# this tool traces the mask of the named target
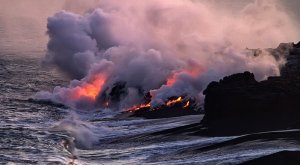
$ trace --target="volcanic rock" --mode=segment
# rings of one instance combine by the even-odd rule
[[[285,65],[281,70],[281,76],[284,77],[289,77],[293,79],[295,77],[300,77],[300,42],[296,44],[293,44],[293,49],[290,50],[289,55],[285,58],[287,59],[287,63]]]
[[[129,115],[129,116],[134,117],[141,117],[150,119],[165,118],[182,116],[189,115],[197,115],[203,113],[203,112],[200,106],[198,106],[198,105],[194,99],[187,99],[183,98],[182,101],[174,103],[170,105],[162,105],[154,108],[149,106],[143,107],[133,111],[125,112],[130,114]],[[174,99],[178,97],[171,97],[170,100],[176,100]]]
[[[256,81],[253,74],[249,72],[240,73],[225,77],[218,82],[211,82],[203,93],[205,96],[205,106],[204,104],[205,115],[201,123],[213,134],[239,134],[252,132],[273,130],[291,128],[300,128],[300,104],[299,106],[300,98],[300,43],[296,44],[295,43],[287,56],[287,63],[281,70],[281,77],[270,77],[266,80],[259,82]],[[282,48],[288,45],[281,45],[276,49],[289,50]]]
[[[201,123],[203,124],[212,130],[221,133],[229,133],[238,134],[251,132],[272,130],[281,129],[292,127],[300,121],[300,111],[299,107],[300,97],[300,79],[297,77],[292,78],[282,77],[271,77],[264,81],[258,82],[254,79],[254,75],[248,72],[244,73],[236,74],[226,77],[219,82],[212,82],[204,92],[205,96],[205,116]]]
[[[117,82],[110,88],[107,87],[102,93],[99,97],[97,102],[101,104],[98,106],[107,107],[113,108],[118,107],[119,102],[128,94],[128,90],[126,86],[126,82],[125,82],[119,81],[121,82]]]
[[[138,111],[134,112],[133,111],[131,117],[141,117],[149,119],[167,118],[174,117],[189,115],[197,115],[201,114],[201,111],[199,110],[185,110],[180,107],[176,107],[174,108],[168,108],[160,110],[149,110],[148,108],[144,108]]]

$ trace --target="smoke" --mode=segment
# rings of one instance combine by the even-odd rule
[[[121,4],[118,0],[102,1],[93,3],[93,7],[86,10],[85,14],[77,14],[66,11],[59,12],[48,19],[48,34],[50,39],[48,43],[48,52],[46,56],[46,61],[55,64],[74,78],[68,87],[56,87],[52,93],[46,92],[39,92],[35,98],[45,100],[50,100],[64,104],[74,108],[85,109],[94,109],[114,101],[118,108],[128,107],[143,101],[143,95],[150,91],[152,98],[151,105],[155,106],[162,103],[172,96],[185,96],[203,100],[202,92],[210,81],[216,80],[226,75],[247,70],[253,72],[259,81],[269,76],[279,75],[279,70],[284,60],[277,60],[265,50],[258,56],[254,56],[245,48],[262,48],[275,47],[282,42],[297,41],[299,34],[293,22],[283,9],[280,9],[277,1],[258,0],[250,3],[243,8],[233,12],[222,10],[212,3],[200,1],[180,0],[170,0],[162,1],[154,0],[138,1],[124,0]],[[115,88],[120,81],[126,84],[121,87]],[[115,97],[116,90],[122,93]]]

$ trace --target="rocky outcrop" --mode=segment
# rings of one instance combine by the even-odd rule
[[[239,134],[260,131],[264,131],[299,127],[300,119],[300,43],[294,45],[287,58],[287,63],[282,69],[282,76],[278,77],[269,77],[267,80],[259,82],[256,81],[253,74],[249,72],[240,73],[225,77],[218,82],[214,82],[210,83],[204,92],[205,98],[205,103],[204,107],[205,111],[205,118],[200,122],[212,132],[220,134]]]
[[[201,123],[213,130],[221,132],[244,133],[259,131],[282,129],[295,126],[300,120],[300,79],[296,77],[292,78],[282,77],[271,77],[267,80],[260,82],[255,81],[253,74],[248,72],[236,74],[226,77],[218,82],[214,82],[210,83],[204,92],[205,96],[205,116]]]
[[[281,77],[288,77],[293,79],[295,77],[300,77],[300,42],[296,44],[293,44],[293,48],[290,50],[289,54],[286,58],[287,62],[283,68],[281,70]]]

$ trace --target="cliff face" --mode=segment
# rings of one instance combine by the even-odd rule
[[[297,126],[300,119],[300,50],[298,47],[300,44],[298,44],[293,46],[293,48],[287,58],[287,63],[283,69],[282,67],[282,76],[278,77],[269,77],[267,80],[259,82],[256,81],[253,74],[249,72],[240,73],[225,77],[218,82],[214,82],[210,83],[204,92],[205,98],[205,116],[202,122],[203,125],[216,132],[223,133],[229,132],[235,134],[289,128]]]

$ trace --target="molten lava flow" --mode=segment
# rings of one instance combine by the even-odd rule
[[[147,108],[151,107],[150,103],[146,103],[148,104],[143,104],[137,105],[127,110],[128,112],[132,112],[137,111],[143,108]]]
[[[188,101],[184,106],[183,108],[185,108],[189,107],[190,103],[190,101]]]
[[[178,103],[182,106],[182,108],[188,108],[190,105],[190,101],[185,102],[183,98],[184,97],[178,97],[177,99],[173,99],[166,102],[165,103],[164,105],[168,107],[170,107]],[[148,104],[143,104],[137,105],[133,107],[126,110],[128,112],[134,112],[139,110],[143,108],[149,108],[151,107],[150,103],[146,103]],[[150,110],[159,110],[167,107],[161,106],[157,106],[159,107],[155,107]],[[183,103],[185,103],[184,106],[183,105]]]
[[[94,101],[101,90],[106,80],[106,76],[104,75],[97,75],[89,82],[85,82],[79,86],[75,87],[73,91],[72,92],[71,98],[75,100],[77,100],[83,97],[85,97],[90,99]]]
[[[169,106],[182,101],[182,97],[178,97],[177,99],[168,101],[167,103],[166,101],[166,105]]]

